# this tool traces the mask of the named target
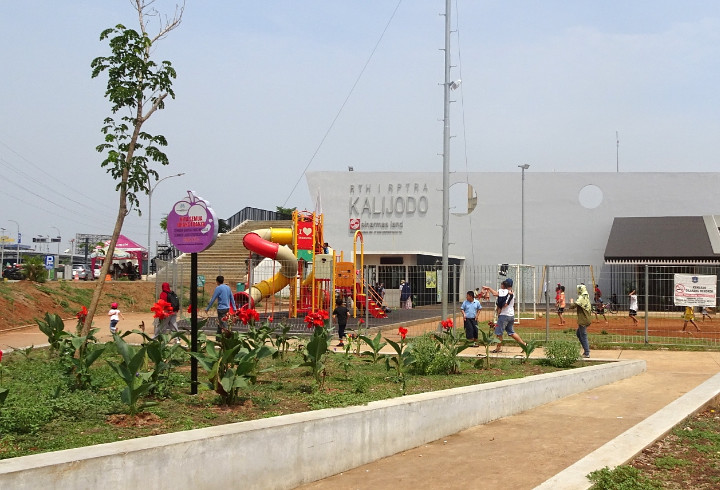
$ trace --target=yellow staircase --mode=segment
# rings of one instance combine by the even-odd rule
[[[247,233],[258,229],[271,228],[292,228],[292,220],[255,221],[249,220],[242,223],[229,232],[219,235],[213,246],[198,254],[198,275],[206,276],[206,284],[214,286],[216,276],[223,275],[226,283],[234,289],[236,283],[244,281],[247,271],[246,261],[251,253],[243,245],[243,238]],[[183,254],[177,258],[176,269],[184,284],[189,284],[191,268],[191,254]],[[167,273],[161,269],[158,273],[157,280],[161,280]]]

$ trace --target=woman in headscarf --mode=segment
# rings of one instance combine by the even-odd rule
[[[590,353],[587,330],[592,321],[592,304],[586,286],[580,283],[577,287],[578,300],[573,305],[577,311],[577,318],[578,326],[576,333],[583,349],[583,358],[590,358]]]

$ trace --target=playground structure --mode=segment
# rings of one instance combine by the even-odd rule
[[[334,250],[326,249],[323,239],[323,215],[307,211],[293,211],[293,228],[267,228],[248,232],[243,239],[243,246],[251,252],[277,262],[279,267],[272,277],[249,285],[253,278],[246,278],[246,289],[234,294],[238,308],[255,308],[261,302],[288,287],[290,291],[289,298],[288,315],[292,317],[320,310],[332,311],[338,297],[348,302],[352,298],[351,314],[355,317],[359,312],[366,312],[374,317],[381,318],[387,316],[382,306],[382,300],[366,282],[363,273],[364,252],[363,235],[358,230],[355,234],[352,261],[346,261],[342,252],[338,255]],[[357,253],[357,241],[360,241],[360,254]]]

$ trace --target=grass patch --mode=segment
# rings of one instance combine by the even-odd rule
[[[350,355],[351,368],[346,371],[340,361],[345,355],[338,353],[327,357],[325,388],[319,391],[308,368],[298,367],[300,356],[292,352],[285,361],[269,359],[261,361],[257,382],[241,392],[239,401],[233,405],[221,405],[219,395],[201,385],[197,396],[190,396],[189,355],[183,351],[179,354],[184,364],[172,375],[170,393],[167,398],[149,399],[158,403],[133,419],[123,414],[127,407],[120,401],[120,393],[124,385],[107,364],[106,360],[119,360],[115,351],[109,348],[91,369],[93,388],[88,390],[71,390],[59,362],[44,349],[37,349],[27,353],[17,352],[4,356],[2,386],[11,391],[0,413],[0,459],[224,424],[325,408],[367,404],[371,401],[401,396],[401,385],[392,371],[388,372],[382,362],[372,363],[363,358]],[[462,359],[460,375],[445,375],[407,376],[407,394],[412,394],[552,372],[558,369],[531,361],[524,365],[509,359],[494,359],[490,370],[475,368],[473,359]],[[205,381],[207,374],[200,369],[200,380]]]

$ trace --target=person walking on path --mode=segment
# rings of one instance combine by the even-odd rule
[[[565,293],[565,287],[558,283],[556,290],[556,304],[557,312],[559,319],[559,326],[564,326],[566,322],[564,321],[563,314],[564,310],[566,306]]]
[[[634,288],[629,294],[630,301],[629,310],[629,316],[632,320],[634,325],[638,324],[637,316],[638,304],[637,294]]]
[[[345,338],[345,331],[349,314],[348,307],[344,306],[342,298],[336,298],[336,306],[332,313],[338,325],[339,342],[336,347],[343,347],[344,345],[343,339]]]
[[[118,303],[115,302],[111,304],[111,308],[108,313],[108,315],[110,318],[110,330],[113,335],[118,332],[117,328],[117,324],[120,319],[125,319],[124,317],[118,308]]]
[[[215,279],[217,284],[212,297],[205,311],[207,313],[217,299],[217,310],[218,324],[216,333],[219,335],[221,331],[226,325],[223,319],[229,313],[231,306],[235,311],[236,305],[232,292],[229,286],[224,284],[224,276],[220,275]]]
[[[479,301],[476,299],[473,291],[468,291],[466,295],[466,300],[461,305],[461,309],[463,313],[464,321],[464,327],[467,340],[472,341],[477,345],[478,333],[478,318],[482,307]]]
[[[696,328],[697,332],[701,332],[698,326],[695,322],[695,317],[693,309],[694,308],[690,306],[686,306],[683,318],[684,320],[682,331],[684,334],[686,331],[687,323],[690,322]]]
[[[488,286],[483,286],[483,289],[489,291],[493,296],[497,297],[498,318],[495,327],[495,334],[499,340],[497,347],[491,352],[498,353],[502,351],[502,347],[503,335],[505,332],[518,343],[524,346],[526,344],[514,330],[514,294],[512,289],[513,281],[511,278],[506,278],[501,284],[501,289],[494,290]]]
[[[576,331],[576,335],[583,349],[583,358],[590,358],[590,351],[587,333],[587,329],[590,325],[592,321],[592,306],[586,286],[580,283],[577,287],[578,300],[573,305],[577,312],[577,320],[578,326]]]
[[[166,331],[168,326],[177,333],[179,329],[177,325],[177,314],[180,306],[178,297],[175,292],[171,290],[169,282],[163,282],[161,288],[162,290],[159,296],[159,299],[171,304],[172,306],[173,313],[163,320],[160,320],[154,333],[155,340],[160,335]]]

